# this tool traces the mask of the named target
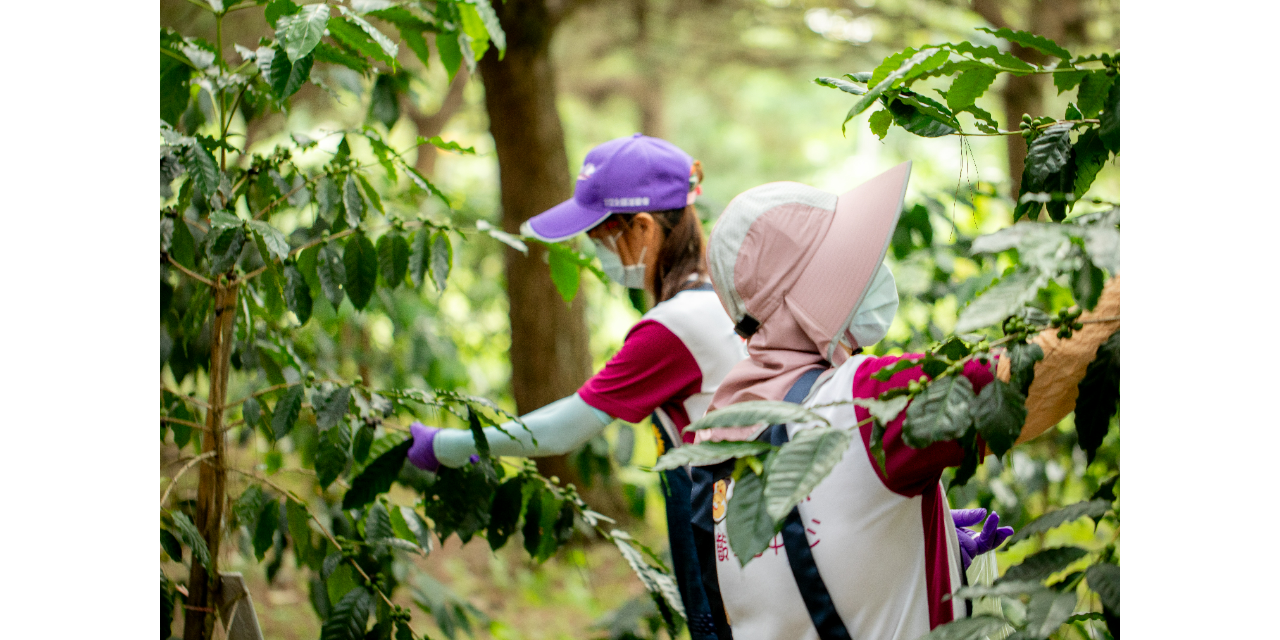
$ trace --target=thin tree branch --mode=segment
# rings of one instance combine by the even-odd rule
[[[198,430],[204,431],[207,427],[204,425],[187,420],[164,416],[160,416],[161,422],[165,422],[183,425]]]
[[[287,495],[305,507],[306,502],[291,491],[286,489],[258,474],[245,471],[232,467],[224,467],[228,470],[256,479]],[[322,534],[338,549],[342,549],[342,545],[330,534],[323,524],[309,509],[305,509],[308,515],[316,524]],[[349,558],[350,563],[370,585],[375,584],[373,580],[353,558]],[[375,586],[372,587],[390,607],[395,607],[395,603],[390,600],[388,596]]]
[[[173,489],[177,484],[178,479],[187,471],[198,462],[213,455],[217,452],[212,450],[196,456],[187,462],[170,480],[170,485],[165,491],[160,501],[160,507],[163,508],[167,501],[169,496]]]
[[[206,402],[190,396],[169,389],[162,384],[160,386],[162,391],[167,392],[181,399],[192,403],[206,410],[210,408],[210,405]]]
[[[326,238],[321,238],[300,246],[289,253],[291,257],[309,248],[326,242],[353,234],[358,229],[350,228],[341,232],[331,235]],[[267,269],[266,265],[244,275],[241,280],[246,281],[258,276]]]
[[[215,286],[214,282],[190,270],[176,261],[170,254],[166,253],[165,256],[169,263],[176,267],[186,275],[211,287]]]

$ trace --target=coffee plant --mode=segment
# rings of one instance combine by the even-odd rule
[[[923,350],[873,374],[879,380],[913,367],[923,367],[924,376],[877,398],[855,400],[869,415],[858,425],[833,425],[812,411],[784,402],[751,402],[725,407],[694,422],[689,429],[790,422],[818,423],[779,448],[762,442],[709,442],[673,450],[657,461],[659,469],[737,459],[733,478],[755,477],[729,500],[728,539],[737,556],[747,561],[765,549],[787,515],[840,461],[858,427],[871,425],[871,452],[883,467],[882,439],[886,425],[904,413],[903,440],[917,448],[939,441],[959,441],[966,455],[951,481],[952,488],[965,486],[982,462],[978,436],[997,457],[1004,457],[1020,434],[1027,416],[1026,395],[1044,351],[1027,339],[1049,328],[1065,340],[1085,326],[1080,316],[1096,306],[1108,277],[1119,276],[1119,204],[1086,197],[1101,167],[1119,154],[1119,53],[1077,57],[1047,38],[1021,31],[981,29],[990,34],[1050,56],[1057,64],[1036,66],[993,47],[964,42],[909,48],[889,56],[872,71],[815,79],[816,83],[857,97],[844,123],[879,105],[869,118],[870,129],[882,140],[894,125],[919,137],[1022,135],[1028,152],[1014,206],[1012,226],[977,238],[959,237],[948,252],[966,251],[993,269],[998,254],[1011,265],[993,278],[952,282],[951,274],[936,267],[930,300],[952,295],[964,303],[952,335],[944,335]],[[963,587],[955,596],[968,599],[995,598],[1002,616],[983,614],[935,628],[928,638],[1046,638],[1064,627],[1078,627],[1085,637],[1119,636],[1119,549],[1118,463],[1094,456],[1113,424],[1118,433],[1120,336],[1117,328],[1099,349],[1078,389],[1074,423],[1079,445],[1089,462],[1107,465],[1105,479],[1088,499],[1066,506],[1021,526],[1008,546],[1085,517],[1107,525],[1112,538],[1095,549],[1072,546],[1046,548],[1027,556],[991,585]],[[1050,75],[1059,93],[1077,92],[1061,116],[1023,117],[1016,129],[1006,130],[974,102],[990,89],[999,75]],[[916,251],[934,251],[931,212],[941,206],[934,200],[906,207],[889,249],[898,260]],[[1001,351],[1012,367],[1009,381],[994,380],[977,394],[961,371],[970,360],[988,363]],[[921,87],[928,79],[950,80],[930,98]],[[1117,316],[1085,321],[1117,322]],[[1084,202],[1092,211],[1075,211]]]
[[[321,640],[423,638],[410,628],[411,613],[391,600],[397,589],[408,586],[418,607],[431,613],[449,637],[478,613],[403,558],[431,553],[434,539],[485,537],[495,551],[520,532],[530,557],[544,561],[584,526],[614,543],[650,593],[670,630],[683,621],[680,594],[660,558],[585,504],[573,488],[540,476],[529,463],[500,462],[490,454],[481,429],[513,418],[490,400],[460,392],[456,378],[431,366],[429,389],[378,385],[358,366],[359,378],[329,357],[347,319],[374,308],[392,313],[429,284],[440,292],[448,286],[455,248],[482,234],[524,251],[523,241],[485,223],[460,224],[451,199],[406,160],[409,152],[475,152],[437,136],[397,150],[388,137],[413,74],[398,61],[403,46],[425,66],[441,64],[450,76],[485,55],[502,55],[506,42],[490,0],[318,3],[188,0],[209,12],[216,23],[216,43],[162,29],[160,36],[160,257],[161,345],[160,437],[178,451],[160,501],[161,556],[186,566],[186,575],[161,573],[161,639],[169,638],[177,611],[182,611],[184,640],[210,639],[229,609],[221,596],[220,559],[232,548],[264,565],[269,579],[280,570],[288,550],[309,576],[311,602],[322,623]],[[250,153],[245,131],[275,127],[297,99],[324,100],[336,69],[369,87],[366,124],[313,136],[300,131],[272,130],[274,147]],[[408,422],[424,414],[453,416],[477,435],[480,453],[469,466],[431,474],[407,465]],[[237,11],[259,11],[273,34],[255,43],[223,42],[223,19]],[[396,483],[421,496],[414,504],[396,504],[386,494]],[[184,473],[199,473],[195,499],[174,490]],[[282,477],[308,477],[305,491]]]

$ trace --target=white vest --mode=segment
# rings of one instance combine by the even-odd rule
[[[860,640],[914,640],[930,631],[926,573],[924,497],[906,497],[888,489],[875,471],[862,439],[856,430],[844,458],[798,507],[817,567],[840,616],[853,638]],[[769,547],[743,569],[728,544],[724,518],[726,499],[732,495],[732,480],[716,487],[714,507],[717,569],[721,591],[735,640],[814,640],[818,638],[792,573],[780,535],[775,536]],[[867,356],[854,356],[822,380],[804,403],[808,406],[851,400],[854,373]],[[945,494],[940,489],[951,592],[961,585],[958,545]],[[854,406],[848,404],[814,410],[838,427],[851,428],[857,423]],[[951,607],[954,619],[964,617],[964,600],[953,600],[942,605]],[[789,435],[818,424],[787,425]]]

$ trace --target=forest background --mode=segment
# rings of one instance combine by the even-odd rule
[[[952,331],[958,311],[1005,266],[970,259],[965,242],[1010,223],[1026,146],[1021,137],[921,138],[899,132],[880,139],[857,118],[839,131],[851,97],[814,84],[813,79],[873,69],[890,52],[940,41],[1010,46],[976,27],[1028,29],[1084,55],[1119,50],[1119,1],[863,0],[853,3],[789,0],[653,0],[507,1],[505,11],[523,17],[506,26],[506,56],[489,51],[470,74],[464,62],[451,81],[446,64],[425,64],[403,45],[395,78],[319,67],[284,112],[247,119],[234,113],[229,130],[243,135],[236,147],[267,155],[278,143],[311,139],[312,164],[338,150],[333,132],[375,122],[390,147],[404,148],[436,135],[474,153],[421,145],[405,159],[449,199],[427,198],[403,215],[446,220],[460,228],[517,229],[518,222],[571,195],[573,175],[590,146],[638,131],[671,140],[701,161],[708,172],[699,206],[708,229],[725,203],[744,189],[775,180],[794,180],[836,192],[903,160],[915,160],[907,202],[925,207],[887,257],[903,297],[899,317],[875,353],[919,351]],[[449,389],[494,399],[506,412],[523,413],[571,393],[617,349],[645,303],[583,271],[570,303],[563,302],[566,275],[554,283],[542,249],[532,245],[527,257],[484,233],[453,242],[453,265],[442,293],[431,283],[379,294],[360,312],[346,299],[336,309],[320,296],[299,340],[316,359],[316,369],[375,388]],[[405,556],[425,579],[398,594],[397,603],[418,602],[434,616],[416,616],[412,626],[431,637],[608,637],[645,631],[654,606],[613,544],[585,535],[540,564],[514,544],[492,553],[482,539],[463,546],[455,535],[422,557]],[[990,506],[1015,528],[1051,509],[1089,496],[1103,477],[1098,461],[1116,466],[1120,442],[1114,429],[1091,465],[1077,444],[1070,416],[1054,431],[1001,461],[989,456],[970,483],[951,491],[952,507]],[[542,473],[578,485],[590,506],[615,518],[649,547],[662,550],[667,541],[657,475],[642,470],[656,460],[648,426],[616,423],[578,453],[537,463]],[[256,563],[250,543],[223,547],[224,570],[244,571],[267,637],[315,637],[321,634],[309,577],[289,549],[277,548],[273,562]],[[1020,114],[1062,113],[1068,100],[1045,77],[1002,77],[977,103],[1011,127]],[[261,472],[290,489],[314,494],[315,476],[288,473],[305,453],[247,428],[235,446],[265,457]],[[213,14],[186,0],[160,2],[160,27],[215,42]],[[261,10],[245,10],[222,20],[226,55],[272,34]],[[161,493],[199,439],[170,428],[160,445]],[[208,393],[206,370],[173,370],[162,335],[160,385],[184,394]],[[196,90],[179,126],[191,134],[215,119],[205,93]],[[1089,193],[1104,202],[1119,202],[1119,160],[1102,167]],[[996,553],[1001,570],[1054,540],[1042,538]],[[1051,533],[1086,545],[1097,533],[1084,521]],[[196,497],[196,473],[173,485],[175,501]],[[161,569],[181,581],[187,567],[163,553]],[[396,485],[389,502],[411,506],[414,496]],[[1044,55],[1015,45],[1011,53],[1042,64]],[[182,635],[183,611],[174,611],[173,634]],[[466,426],[443,411],[435,424]],[[1082,203],[1075,212],[1106,209]],[[373,157],[358,144],[352,154]]]

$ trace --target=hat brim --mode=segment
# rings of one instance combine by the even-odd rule
[[[574,198],[570,199],[526,221],[521,227],[521,234],[547,242],[559,242],[595,227],[610,215],[609,211],[597,211],[581,206]]]
[[[835,213],[831,225],[814,255],[787,295],[788,301],[793,308],[800,306],[804,317],[801,323],[817,344],[826,346],[826,356],[829,360],[838,346],[841,330],[861,303],[871,281],[884,259],[891,239],[901,214],[911,167],[909,160],[838,196]],[[831,294],[836,291],[859,291],[857,299]]]

